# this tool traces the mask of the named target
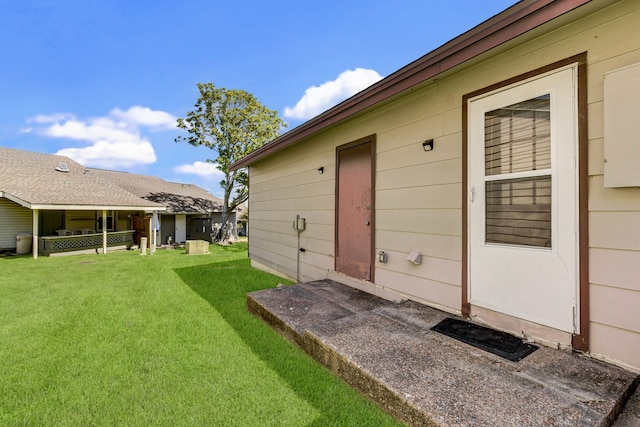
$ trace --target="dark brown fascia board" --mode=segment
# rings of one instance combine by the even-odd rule
[[[593,0],[523,0],[404,67],[332,108],[286,133],[229,166],[231,170],[237,170],[248,166],[290,145],[294,144],[335,124],[346,118],[361,112],[406,90],[431,79],[459,65],[562,15],[588,3]]]

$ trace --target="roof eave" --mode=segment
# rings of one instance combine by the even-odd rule
[[[0,192],[0,197],[3,197],[14,202],[15,203],[27,208],[31,209],[31,204],[27,201],[8,193],[4,192]]]
[[[123,205],[119,206],[107,205],[69,205],[47,204],[30,204],[30,206],[25,206],[33,210],[37,209],[44,210],[81,210],[88,211],[95,210],[132,211],[166,211],[166,206],[135,206]]]
[[[214,209],[216,210],[204,211],[173,211],[167,210],[166,212],[167,214],[184,215],[199,215],[215,213],[222,213],[222,210],[218,209]],[[236,212],[235,208],[234,210],[230,211],[231,212]]]
[[[245,168],[259,160],[313,135],[346,118],[361,112],[406,90],[454,68],[461,64],[558,17],[588,3],[593,0],[524,0],[511,7],[443,45],[334,107],[284,134],[229,166],[232,171]]]

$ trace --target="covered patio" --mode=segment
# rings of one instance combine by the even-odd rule
[[[45,222],[40,208],[32,209],[31,254],[35,260],[40,255],[48,256],[57,253],[80,251],[93,249],[103,254],[108,253],[108,248],[123,247],[129,248],[140,241],[139,232],[133,228],[133,222],[130,218],[134,215],[149,218],[148,230],[154,230],[158,229],[158,210],[163,211],[164,207],[152,206],[147,206],[145,210],[148,214],[139,211],[145,207],[123,206],[111,206],[107,209],[95,211],[97,219],[94,228],[73,228],[73,221],[78,219],[78,210],[76,205],[63,210],[64,213],[62,227],[58,228],[53,232],[49,230],[43,232],[41,228]],[[157,232],[148,234],[148,243],[151,253],[155,252],[157,244]],[[118,221],[114,219],[119,211],[124,212],[127,219]],[[55,211],[60,211],[60,207],[56,207]],[[149,212],[150,207],[155,209]],[[87,224],[86,219],[83,224]]]

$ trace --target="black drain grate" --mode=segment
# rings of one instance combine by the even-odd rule
[[[519,338],[504,332],[495,330],[468,322],[451,318],[447,318],[430,329],[455,339],[515,362],[519,361],[533,352],[539,347],[524,342]]]

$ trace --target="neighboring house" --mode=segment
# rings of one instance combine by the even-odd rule
[[[305,281],[328,277],[396,301],[407,298],[560,348],[578,350],[631,369],[640,370],[640,147],[637,128],[640,115],[640,2],[636,0],[524,0],[329,110],[280,137],[232,165],[232,169],[250,168],[249,216],[251,221],[250,256],[254,266]]]
[[[131,217],[135,215],[157,217],[157,213],[165,209],[164,205],[138,197],[112,182],[95,176],[89,169],[66,157],[0,147],[0,250],[17,250],[19,243],[28,243],[26,252],[32,252],[35,258],[40,253],[60,252],[93,248],[102,248],[105,253],[108,246],[132,245],[134,236],[131,226]]]
[[[185,184],[170,182],[156,177],[101,169],[90,169],[91,173],[111,181],[130,192],[141,198],[164,205],[167,209],[160,216],[158,241],[162,243],[174,242],[181,243],[189,239],[201,239],[212,242],[222,223],[222,200],[212,195],[202,188],[192,184]],[[232,225],[231,234],[231,240],[237,239],[236,222],[236,211],[230,214],[228,221]]]
[[[140,244],[142,238],[147,238],[147,245],[153,249],[157,244],[182,243],[189,239],[212,241],[221,225],[222,201],[198,186],[168,182],[156,177],[85,167],[66,157],[0,147],[0,251],[14,251],[28,239],[38,244],[29,243],[31,248],[45,254],[102,247],[105,240],[109,246]],[[236,212],[232,212],[228,221],[232,224],[231,240],[237,239]],[[102,239],[102,232],[107,233],[107,240]],[[158,230],[154,236],[152,229]]]

